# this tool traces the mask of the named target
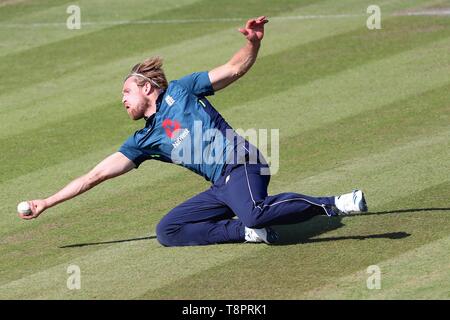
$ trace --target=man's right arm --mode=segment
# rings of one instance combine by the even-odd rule
[[[43,199],[28,201],[32,211],[31,215],[18,214],[22,219],[32,219],[37,217],[45,210],[57,204],[75,197],[87,191],[104,181],[123,174],[135,168],[135,164],[120,152],[116,152],[105,159],[101,162],[88,173],[74,180],[58,192],[46,199]]]

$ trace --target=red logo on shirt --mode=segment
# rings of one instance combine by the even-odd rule
[[[163,127],[167,136],[172,139],[174,132],[180,129],[181,127],[180,123],[178,121],[169,119],[165,119],[162,124]]]

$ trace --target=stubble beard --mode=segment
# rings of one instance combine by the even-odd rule
[[[131,114],[131,118],[134,120],[139,120],[143,118],[144,117],[147,106],[147,101],[144,99],[143,99],[139,101],[135,110],[135,114]]]

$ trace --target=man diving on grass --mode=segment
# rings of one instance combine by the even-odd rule
[[[284,224],[294,224],[308,220],[317,215],[334,215],[368,211],[363,192],[359,189],[343,195],[317,197],[291,192],[268,196],[268,186],[271,178],[269,166],[257,148],[235,132],[205,97],[225,88],[248,72],[256,60],[264,34],[264,27],[268,20],[262,16],[247,21],[245,28],[238,29],[246,39],[245,45],[226,63],[209,71],[193,73],[168,83],[162,68],[162,60],[158,57],[149,58],[133,67],[123,82],[123,106],[132,120],[145,119],[144,127],[130,136],[117,152],[107,157],[86,174],[74,180],[49,198],[28,201],[32,211],[31,215],[19,214],[22,219],[35,219],[47,209],[81,194],[101,183],[137,168],[146,160],[157,160],[180,165],[202,176],[211,183],[211,187],[182,203],[168,212],[156,227],[157,240],[164,246],[185,246],[245,242],[275,243],[278,236],[270,226]]]

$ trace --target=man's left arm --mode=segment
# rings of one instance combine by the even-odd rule
[[[208,74],[214,91],[217,91],[226,87],[244,75],[251,67],[255,61],[259,50],[261,41],[264,35],[264,24],[268,22],[268,21],[264,15],[256,19],[251,19],[247,21],[245,28],[238,29],[246,37],[247,41],[246,45],[239,50],[231,59],[229,62],[212,70]]]

